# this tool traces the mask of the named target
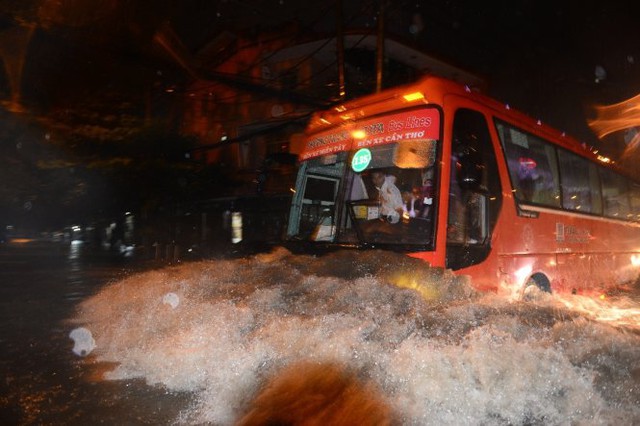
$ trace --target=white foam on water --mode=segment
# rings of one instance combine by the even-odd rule
[[[376,386],[404,425],[507,424],[631,424],[640,420],[640,335],[602,323],[567,309],[562,302],[546,301],[542,304],[514,302],[496,295],[477,295],[466,283],[447,272],[433,269],[397,254],[347,252],[325,257],[296,256],[279,249],[272,253],[239,260],[216,260],[187,264],[133,276],[109,286],[83,303],[77,320],[94,332],[99,360],[119,363],[105,378],[113,380],[139,378],[175,391],[192,391],[196,397],[176,421],[186,423],[234,424],[263,384],[282,367],[301,361],[337,363],[357,372],[361,379]],[[163,300],[167,294],[175,294],[180,304],[169,310]],[[412,277],[412,289],[399,275]]]
[[[179,296],[172,292],[170,292],[164,295],[162,300],[164,304],[168,305],[172,308],[174,309],[179,305],[180,301]]]
[[[72,350],[76,355],[81,356],[87,356],[96,348],[96,344],[91,332],[91,331],[83,327],[79,327],[71,331],[69,335],[70,339],[74,340],[74,345]]]

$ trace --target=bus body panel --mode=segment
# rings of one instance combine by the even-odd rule
[[[519,214],[504,156],[494,126],[490,126],[498,159],[498,166],[503,190],[504,204],[492,237],[492,253],[483,263],[460,269],[458,273],[470,275],[476,287],[486,290],[520,288],[530,276],[540,273],[548,278],[553,291],[583,294],[600,294],[604,291],[637,279],[640,261],[640,224],[562,211],[529,207],[530,212]],[[577,152],[581,151],[579,144],[559,132],[539,131],[541,126],[531,120],[514,120],[514,116],[504,114],[505,109],[478,103],[459,102],[455,100],[454,105],[445,104],[445,122],[453,114],[447,112],[460,107],[474,107],[489,117],[497,117],[529,131],[542,133],[546,139],[562,147]],[[458,96],[445,97],[445,102]],[[452,128],[449,122],[445,133]]]
[[[542,273],[549,278],[552,290],[584,294],[589,293],[600,293],[606,289],[618,286],[636,279],[638,275],[638,254],[640,250],[640,226],[634,223],[626,223],[621,221],[597,218],[588,218],[551,212],[540,212],[538,217],[513,217],[513,227],[517,232],[503,234],[501,238],[496,238],[496,248],[500,253],[502,270],[509,271],[512,275],[520,268],[530,268],[528,276],[538,272]],[[516,267],[511,264],[513,258],[529,258],[528,263]],[[535,263],[530,259],[538,259]]]
[[[519,292],[534,277],[542,287],[548,282],[548,290],[588,294],[598,292],[637,279],[640,262],[640,211],[636,211],[640,202],[640,186],[629,180],[629,191],[635,191],[629,204],[638,215],[634,221],[597,214],[588,214],[554,205],[523,202],[523,190],[514,183],[513,166],[509,164],[504,137],[506,133],[517,139],[529,135],[533,141],[542,141],[548,151],[567,152],[566,157],[578,156],[592,165],[598,163],[597,157],[576,140],[496,101],[450,81],[429,77],[416,84],[402,87],[345,103],[331,110],[318,113],[312,118],[306,133],[307,142],[335,133],[342,126],[357,128],[361,124],[385,122],[391,114],[399,117],[410,108],[437,108],[439,122],[435,184],[436,201],[432,246],[427,249],[401,248],[411,256],[422,259],[435,267],[447,267],[451,262],[450,251],[464,249],[466,243],[457,246],[449,241],[451,209],[449,201],[455,190],[452,178],[460,164],[454,161],[455,130],[458,111],[475,111],[486,120],[489,137],[488,145],[494,156],[500,191],[498,210],[493,210],[493,226],[483,245],[488,249],[480,260],[473,260],[460,267],[453,268],[455,273],[470,276],[475,287],[482,290]],[[339,245],[362,246],[353,231],[354,211],[367,206],[334,208],[330,221],[323,219],[328,225],[329,239],[352,232],[351,240],[335,241]],[[318,208],[347,203],[346,192],[351,184],[334,173],[334,199],[317,203]],[[348,163],[359,146],[352,139],[341,148],[332,148],[332,153],[340,151],[343,174],[352,180],[357,173],[349,169]],[[315,204],[298,193],[298,204],[294,201],[288,234],[295,237],[301,209],[305,202],[310,206]],[[330,179],[322,176],[322,166],[315,161],[314,176],[299,176],[296,191],[300,193],[307,178]],[[301,153],[301,162],[318,154],[318,143]],[[486,189],[476,191],[489,206],[495,199]],[[536,161],[520,157],[521,166],[536,168]],[[609,165],[597,164],[598,170],[610,170],[620,173]],[[392,244],[368,244],[372,246],[394,248]],[[569,191],[564,185],[555,190]],[[435,138],[433,127],[429,137]],[[525,146],[526,140],[517,143]]]

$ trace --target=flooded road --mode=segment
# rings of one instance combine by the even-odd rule
[[[8,376],[2,388],[2,410],[16,424],[235,424],[251,407],[252,401],[266,383],[298,365],[332,366],[348,372],[389,411],[397,424],[422,425],[638,424],[640,420],[640,305],[637,291],[600,300],[569,296],[541,296],[530,302],[515,301],[505,295],[476,293],[465,280],[406,257],[381,251],[333,253],[322,257],[294,255],[284,249],[245,258],[200,261],[145,271],[131,264],[73,254],[72,246],[50,255],[34,248],[2,252],[2,365]],[[69,334],[80,329],[87,334],[72,341]]]
[[[67,320],[73,316],[78,303],[98,291],[108,282],[122,278],[140,268],[122,260],[109,256],[88,254],[80,245],[32,243],[0,245],[0,370],[2,374],[0,385],[0,415],[2,425],[49,425],[112,424],[125,425],[148,424],[169,424],[186,402],[184,396],[176,395],[165,389],[150,387],[140,381],[95,381],[85,358],[80,358],[72,352],[73,342],[69,337],[71,327]]]

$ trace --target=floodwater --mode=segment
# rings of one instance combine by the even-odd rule
[[[73,328],[68,320],[74,316],[78,303],[98,292],[106,284],[117,281],[141,269],[142,265],[135,265],[119,257],[92,253],[80,244],[69,245],[35,242],[0,244],[0,411],[0,424],[13,425],[68,425],[111,424],[115,425],[168,424],[168,419],[175,417],[189,400],[185,396],[176,394],[165,388],[147,386],[142,380],[112,381],[96,380],[87,358],[81,358],[73,353],[73,342],[68,335]]]
[[[379,251],[347,251],[318,256],[295,255],[279,247],[272,252],[236,259],[214,259],[136,271],[127,266],[94,264],[84,267],[74,281],[82,290],[76,294],[72,278],[63,278],[65,268],[54,262],[35,275],[24,267],[23,272],[38,281],[42,294],[12,305],[4,296],[5,309],[26,309],[30,317],[16,322],[3,342],[13,356],[2,358],[10,373],[3,390],[3,404],[18,424],[234,424],[251,408],[262,386],[297,366],[337,368],[352,375],[376,402],[388,408],[396,425],[528,425],[603,424],[630,425],[640,423],[640,301],[638,289],[601,299],[540,295],[532,301],[513,300],[509,294],[476,294],[465,280],[401,255]],[[296,399],[303,400],[304,389],[295,388]],[[55,309],[48,299],[59,301],[64,307]],[[12,265],[14,281],[21,265]]]

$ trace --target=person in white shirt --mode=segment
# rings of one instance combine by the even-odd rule
[[[398,223],[404,211],[403,207],[404,205],[401,194],[395,183],[395,176],[387,175],[380,171],[374,171],[371,175],[374,184],[378,191],[378,196],[380,203],[380,217],[384,218],[393,224]]]

